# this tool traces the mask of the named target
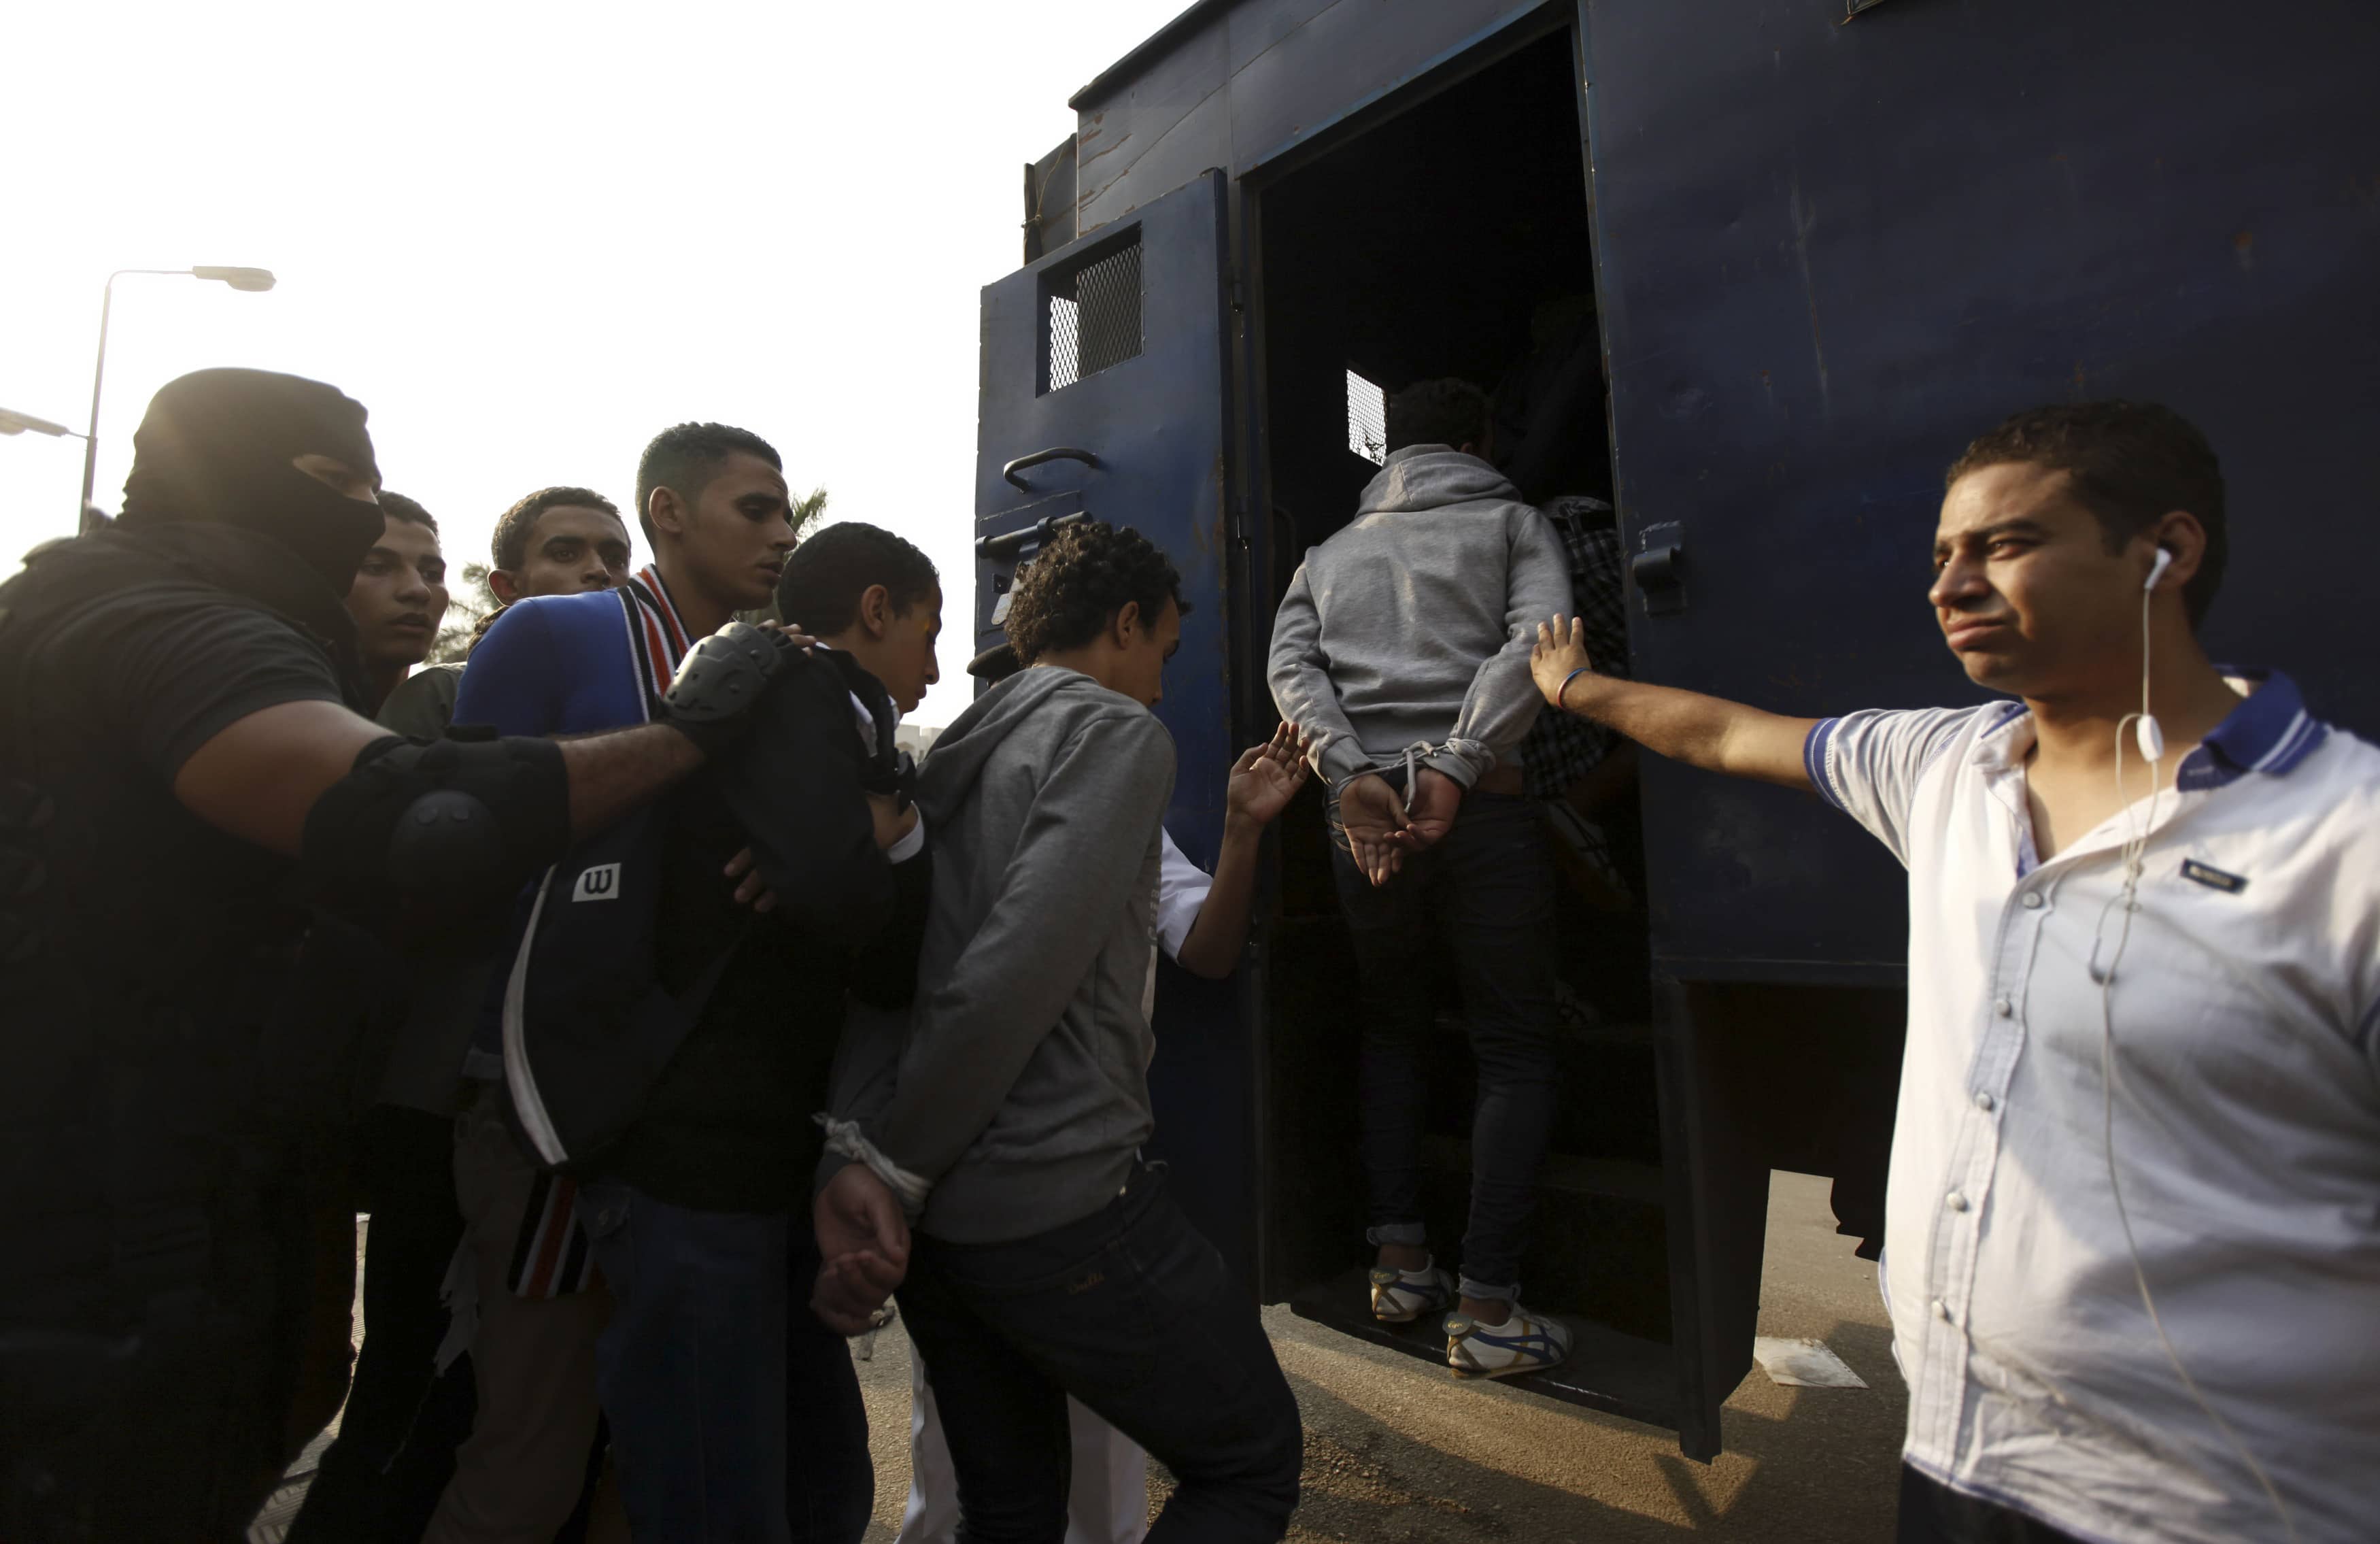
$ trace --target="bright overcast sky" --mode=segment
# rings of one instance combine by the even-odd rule
[[[1177,12],[1187,0],[1022,0],[897,6],[814,3],[537,4],[30,4],[10,7],[0,89],[6,240],[0,243],[0,407],[84,426],[102,283],[112,268],[241,264],[271,268],[279,287],[252,295],[183,277],[117,282],[95,498],[115,509],[140,413],[159,385],[193,368],[247,364],[330,381],[366,405],[387,487],[419,498],[440,519],[450,563],[485,558],[494,516],[521,493],[550,483],[587,483],[628,506],[638,450],[660,427],[691,419],[747,426],[778,446],[795,491],[826,485],[833,515],[887,525],[928,549],[951,591],[942,675],[917,719],[944,723],[965,705],[979,287],[1021,265],[1022,168],[1073,131],[1066,97]],[[28,434],[0,439],[0,574],[34,542],[72,529],[83,444]]]

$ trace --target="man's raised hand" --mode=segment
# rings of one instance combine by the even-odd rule
[[[1819,720],[1774,714],[1734,702],[1683,690],[1594,673],[1581,621],[1558,615],[1539,626],[1531,659],[1532,677],[1546,700],[1556,709],[1605,724],[1653,752],[1704,770],[1804,788],[1813,786],[1803,752]]]
[[[1593,669],[1586,649],[1583,618],[1565,618],[1558,614],[1548,623],[1539,625],[1531,658],[1532,678],[1549,705],[1563,711],[1562,687],[1578,671]]]
[[[1296,724],[1282,723],[1269,741],[1244,753],[1231,772],[1227,784],[1227,817],[1260,827],[1278,818],[1305,784],[1309,776],[1305,738]]]

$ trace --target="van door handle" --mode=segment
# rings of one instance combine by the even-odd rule
[[[1682,611],[1685,604],[1684,579],[1685,558],[1682,527],[1675,523],[1662,523],[1646,528],[1640,535],[1640,550],[1630,559],[1630,573],[1644,602],[1647,614],[1664,614]]]
[[[1674,588],[1682,581],[1679,571],[1682,556],[1682,546],[1676,543],[1669,543],[1638,553],[1631,562],[1632,572],[1641,589],[1646,590]]]
[[[1062,446],[1039,450],[1012,460],[1004,465],[1002,471],[1003,478],[1017,488],[1029,491],[1031,487],[1018,473],[1053,460],[1074,460],[1094,468],[1100,467],[1098,457],[1089,450]]]
[[[1059,529],[1084,521],[1087,516],[1080,510],[1068,514],[1047,517],[1037,522],[1000,535],[979,538],[975,547],[979,558],[994,561],[1002,561],[1045,544],[1051,534]],[[1004,577],[995,577],[996,589]]]

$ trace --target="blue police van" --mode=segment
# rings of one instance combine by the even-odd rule
[[[1593,392],[1572,475],[1611,491],[1626,553],[1633,672],[1799,714],[1973,700],[1923,600],[1942,470],[1970,437],[2014,409],[2052,399],[2122,395],[2167,401],[2210,432],[2231,482],[2232,575],[2208,625],[2215,656],[2289,668],[2324,715],[2372,735],[2380,696],[2349,587],[2373,558],[2380,462],[2380,5],[2325,0],[2259,8],[2204,0],[1201,0],[1076,95],[1077,133],[1025,171],[1025,266],[982,292],[976,643],[990,646],[1013,574],[1057,523],[1084,517],[1138,526],[1173,554],[1194,603],[1160,710],[1181,753],[1170,828],[1194,858],[1212,860],[1230,760],[1275,723],[1263,668],[1275,605],[1304,552],[1346,521],[1374,466],[1379,394],[1445,374],[1494,385],[1567,334],[1589,351]],[[1601,821],[1633,875],[1625,900],[1565,899],[1566,980],[1585,1009],[1563,1026],[1561,1112],[1525,1271],[1531,1297],[1579,1328],[1572,1360],[1527,1383],[1542,1392],[1673,1429],[1691,1457],[1718,1452],[1720,1404],[1750,1368],[1770,1168],[1831,1174],[1847,1250],[1877,1241],[1905,1003],[1903,876],[1873,841],[1804,796],[1716,779],[1648,757]],[[1357,1011],[1318,795],[1306,795],[1272,840],[1264,924],[1237,979],[1213,986],[1168,970],[1157,1022],[1160,1139],[1188,1208],[1265,1301],[1423,1356],[1443,1355],[1433,1326],[1379,1327],[1366,1314],[1354,1088]],[[1469,1090],[1459,1026],[1447,1027],[1428,1148],[1434,1237],[1460,1236]]]

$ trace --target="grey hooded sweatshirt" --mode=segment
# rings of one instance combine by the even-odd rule
[[[920,771],[917,799],[934,853],[932,896],[919,958],[917,998],[910,1014],[855,1022],[837,1074],[836,1117],[856,1120],[884,1155],[933,1185],[917,1225],[929,1235],[959,1243],[1003,1242],[1030,1236],[1089,1215],[1116,1197],[1154,1125],[1145,1074],[1153,1045],[1142,1002],[1153,944],[1161,820],[1171,797],[1176,759],[1170,734],[1148,709],[1078,673],[1048,666],[1023,671],[979,698],[939,739]]]
[[[1280,712],[1315,735],[1314,765],[1334,788],[1355,775],[1399,762],[1415,746],[1430,748],[1417,760],[1467,787],[1499,761],[1513,756],[1543,705],[1528,668],[1536,623],[1574,609],[1567,563],[1559,536],[1488,461],[1439,445],[1415,445],[1394,452],[1364,492],[1355,519],[1306,555],[1277,614],[1268,678]]]

